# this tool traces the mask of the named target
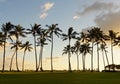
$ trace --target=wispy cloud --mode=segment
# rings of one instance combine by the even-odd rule
[[[47,3],[46,3],[41,7],[44,12],[45,10],[45,12],[51,9],[54,5],[54,3],[49,2]]]
[[[117,32],[118,31],[120,31],[120,22],[119,24],[120,20],[120,11],[116,12],[109,12],[109,13],[97,16],[94,21],[95,21],[96,24],[100,27],[106,32],[109,30],[111,30],[111,29]]]
[[[87,6],[81,11],[82,10],[77,11],[73,19],[79,19],[76,17],[79,17],[92,13],[107,12],[108,12],[112,10],[117,8],[119,6],[115,6],[115,4],[111,2],[112,3],[108,3],[99,1],[96,1],[92,4]]]
[[[40,19],[45,19],[46,18],[48,14],[46,13],[42,13],[41,12]]]
[[[40,19],[44,19],[48,16],[48,12],[54,5],[54,3],[50,2],[45,3],[41,8],[42,12],[40,15]]]

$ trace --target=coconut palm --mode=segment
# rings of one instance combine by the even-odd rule
[[[70,49],[71,47],[71,39],[76,39],[76,34],[78,34],[75,30],[74,32],[72,27],[71,26],[68,30],[68,33],[66,34],[62,34],[63,38],[62,36],[63,41],[68,39],[69,41],[69,45],[68,43]],[[71,73],[71,61],[70,63],[71,52],[69,48],[68,58],[68,62],[69,66],[68,69]]]
[[[59,28],[58,29],[58,24],[53,24],[51,25],[45,25],[49,28],[48,31],[49,35],[50,33],[51,41],[51,72],[53,72],[53,60],[52,62],[53,54],[53,40],[54,36],[53,38],[54,34],[58,37],[61,35],[62,30]]]
[[[12,56],[10,66],[10,71],[11,71],[13,59],[15,54],[16,54],[16,66],[18,73],[19,71],[17,58],[18,52],[17,52],[22,43],[21,42],[17,40],[17,41],[10,44],[14,45],[10,48],[13,49],[14,47],[15,50]]]
[[[76,54],[77,58],[77,70],[79,70],[79,54],[80,46],[80,42],[78,41],[76,41],[74,45],[75,46],[70,47],[73,49],[71,51]]]
[[[104,54],[104,52],[106,57],[107,63],[108,66],[109,64],[109,60],[108,59],[107,52],[106,48],[107,48],[105,43],[101,43],[100,48],[102,52],[103,59],[104,67],[106,70],[105,65],[106,67],[105,63]]]
[[[2,72],[4,72],[5,64],[6,51],[6,41],[9,35],[9,33],[14,26],[15,25],[11,24],[11,22],[7,22],[7,23],[2,25],[2,29],[1,27],[4,37],[3,41],[4,39],[4,46],[3,59],[3,63]]]
[[[113,45],[114,41],[117,37],[118,31],[117,33],[112,30],[109,30],[109,36],[111,44],[111,54],[112,60],[112,64],[114,64],[114,63],[113,50]],[[114,67],[113,70],[115,70]]]
[[[22,71],[24,71],[24,64],[25,56],[27,49],[29,52],[33,49],[32,48],[31,46],[33,45],[28,42],[30,41],[26,41],[26,43],[25,43],[20,46],[22,50],[23,48],[24,50],[24,52],[22,65]]]
[[[87,53],[91,53],[91,49],[90,44],[86,43],[82,43],[84,44],[81,44],[80,48],[80,52],[82,55],[83,67],[83,71],[85,71],[85,61],[86,55]]]
[[[22,37],[26,37],[25,34],[27,32],[23,31],[26,29],[22,27],[23,26],[18,25],[16,26],[15,27],[10,33],[11,36],[15,36],[16,38],[16,44],[17,45],[19,41],[19,37],[21,36]],[[18,54],[17,56],[18,51],[17,46],[16,47],[16,65],[17,71],[19,71],[17,58]]]
[[[39,59],[38,70],[40,66],[40,70],[43,71],[42,62],[42,58],[44,45],[47,45],[49,43],[46,43],[48,37],[46,33],[46,30],[42,30],[40,34],[40,38],[38,38],[38,45],[40,45],[40,50]],[[41,63],[41,67],[40,65]]]
[[[91,72],[93,72],[93,55],[94,51],[93,50],[95,39],[94,28],[90,29],[92,30],[88,30],[87,38],[89,38],[89,40],[87,41],[91,42],[92,46],[91,59]]]
[[[38,70],[37,57],[36,42],[36,35],[41,32],[39,30],[41,29],[41,25],[39,24],[33,24],[35,25],[31,25],[31,29],[27,29],[28,33],[28,34],[32,34],[34,38],[34,48],[35,54],[36,66],[36,73]]]

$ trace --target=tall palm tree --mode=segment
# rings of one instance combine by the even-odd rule
[[[15,48],[15,50],[12,56],[10,64],[10,72],[12,68],[12,64],[15,53],[16,55],[16,66],[18,73],[19,71],[17,59],[18,52],[17,52],[22,43],[19,41],[17,41],[10,44],[14,45],[11,47],[11,49]]]
[[[66,34],[62,34],[63,38],[62,36],[63,41],[68,39],[69,41],[69,45],[68,43],[70,49],[71,47],[71,39],[76,39],[76,34],[78,34],[75,30],[74,32],[72,27],[71,26],[68,30],[68,33]],[[71,52],[69,48],[68,58],[68,62],[69,66],[68,69],[71,73],[71,61],[70,63]]]
[[[31,25],[31,29],[27,29],[28,33],[28,34],[32,34],[34,38],[34,47],[35,55],[36,67],[36,73],[38,70],[37,58],[37,54],[36,43],[36,36],[40,31],[39,30],[41,29],[41,25],[39,24],[33,24],[35,25]]]
[[[4,72],[5,64],[6,51],[6,39],[8,38],[9,34],[9,33],[14,26],[15,25],[11,24],[11,22],[7,22],[7,23],[2,25],[2,29],[1,27],[4,37],[3,41],[4,39],[4,46],[3,59],[3,63],[2,72]]]
[[[109,34],[111,45],[111,54],[112,60],[112,64],[114,64],[114,60],[113,53],[113,44],[115,39],[116,39],[118,32],[117,33],[112,30],[109,30]],[[115,70],[114,67],[113,70]]]
[[[28,42],[30,41],[26,41],[26,43],[25,43],[20,46],[22,50],[23,48],[24,50],[24,52],[22,65],[22,71],[24,71],[24,65],[25,55],[27,50],[30,52],[32,49],[31,45],[33,45]]]
[[[90,30],[88,30],[88,37],[91,42],[92,42],[92,48],[91,61],[91,72],[93,69],[93,50],[94,42],[97,46],[97,60],[98,64],[97,62],[98,66],[98,72],[99,70],[99,46],[100,42],[104,42],[105,38],[104,36],[105,36],[103,32],[100,28],[96,27],[94,27]]]
[[[90,44],[86,43],[82,43],[84,44],[81,44],[80,48],[80,52],[82,55],[83,67],[83,71],[85,71],[85,58],[87,53],[91,53],[91,49]]]
[[[49,32],[51,39],[51,72],[53,72],[53,60],[52,62],[53,54],[53,40],[54,36],[53,38],[54,35],[53,34],[57,35],[58,38],[61,34],[62,31],[59,27],[58,29],[58,24],[53,24],[51,25],[45,25],[49,28],[48,31]]]
[[[43,71],[42,62],[42,58],[44,45],[47,45],[49,43],[46,43],[48,37],[46,33],[46,30],[42,30],[40,34],[40,37],[38,39],[38,45],[40,45],[40,50],[39,59],[38,70],[40,66],[40,70]],[[41,67],[40,65],[41,63]]]
[[[93,50],[95,39],[94,28],[90,29],[92,30],[88,30],[87,38],[89,38],[89,42],[91,42],[92,46],[91,59],[91,72],[93,72],[93,55],[94,51]]]
[[[16,38],[16,44],[17,44],[18,41],[19,43],[19,37],[21,36],[22,37],[26,37],[25,34],[27,32],[23,31],[26,29],[22,27],[23,26],[18,25],[16,26],[15,27],[10,33],[11,36],[15,36]],[[16,45],[16,65],[17,71],[19,71],[18,65],[17,56],[18,50]]]

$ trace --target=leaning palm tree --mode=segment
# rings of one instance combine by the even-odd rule
[[[3,41],[4,39],[4,46],[3,59],[3,63],[2,72],[4,72],[5,64],[6,51],[6,41],[9,35],[9,33],[14,26],[15,25],[11,24],[11,22],[7,22],[7,23],[2,25],[2,29],[1,27],[4,37]]]
[[[51,41],[51,72],[53,72],[53,60],[52,62],[53,54],[53,39],[54,37],[53,36],[54,34],[57,35],[58,38],[61,34],[62,31],[59,27],[58,29],[58,24],[53,24],[51,25],[45,25],[49,28],[48,31],[49,35],[50,33]]]
[[[30,41],[26,41],[26,43],[25,43],[20,46],[22,50],[23,48],[24,50],[24,52],[22,65],[22,71],[24,71],[24,65],[25,55],[27,50],[30,52],[32,49],[31,45],[33,45],[28,42]]]
[[[35,25],[31,25],[31,29],[27,29],[28,33],[28,34],[32,34],[34,38],[34,48],[35,54],[36,66],[36,73],[38,70],[37,57],[37,53],[36,44],[36,35],[41,32],[39,30],[41,29],[41,25],[39,24],[33,24]]]
[[[109,64],[109,60],[108,59],[107,52],[106,48],[107,48],[105,43],[101,43],[100,48],[102,52],[103,59],[104,67],[106,70],[105,65],[106,67],[105,63],[104,54],[104,52],[106,57],[107,63],[108,66]]]
[[[83,67],[83,71],[85,71],[85,61],[86,55],[87,53],[91,53],[91,49],[90,44],[86,43],[82,43],[84,44],[81,44],[80,48],[80,52],[82,55]]]
[[[71,26],[68,30],[68,33],[66,34],[62,34],[63,38],[62,36],[63,41],[68,39],[69,41],[69,45],[68,43],[70,49],[71,47],[71,39],[76,39],[76,34],[78,34],[75,30],[74,32],[72,27]],[[71,61],[70,63],[71,52],[69,48],[68,58],[68,62],[69,66],[68,69],[71,73]]]
[[[117,33],[112,30],[109,30],[109,34],[111,45],[111,54],[112,60],[112,64],[114,64],[114,60],[113,53],[113,44],[115,39],[116,39],[118,32]],[[113,70],[115,70],[114,67]]]
[[[12,64],[15,53],[16,55],[16,65],[17,71],[19,71],[17,59],[18,52],[17,52],[22,43],[19,41],[17,41],[10,44],[14,45],[10,48],[13,49],[14,47],[15,50],[12,56],[10,64],[10,72],[12,68]]]
[[[11,36],[15,36],[16,38],[16,43],[17,45],[17,43],[19,40],[20,35],[22,37],[26,37],[25,34],[27,32],[23,31],[26,29],[22,27],[23,26],[18,25],[16,26],[15,27],[10,33]],[[19,71],[18,65],[17,56],[18,50],[16,45],[16,64],[17,71]]]

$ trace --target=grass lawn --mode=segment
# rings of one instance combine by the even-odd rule
[[[7,72],[1,73],[0,71],[0,84],[119,84],[120,82],[120,72],[71,72],[73,73],[65,72],[52,72],[54,73],[50,72]]]

